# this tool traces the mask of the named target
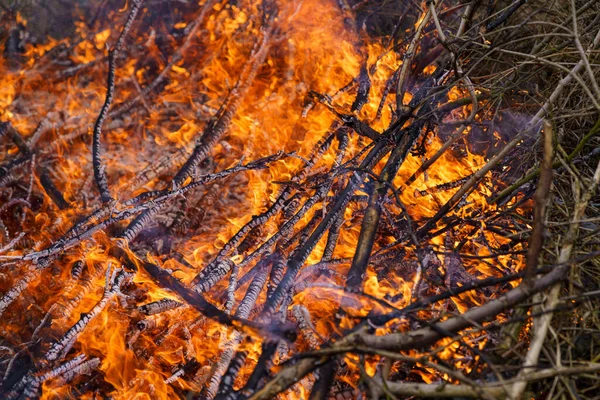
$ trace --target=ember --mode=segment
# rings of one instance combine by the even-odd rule
[[[15,1],[2,6],[6,14],[0,20],[0,147],[0,291],[1,398],[192,398],[211,399],[447,397],[522,398],[529,383],[560,375],[561,363],[540,354],[558,303],[572,310],[576,305],[559,299],[561,283],[569,275],[579,294],[591,290],[573,272],[573,247],[600,180],[600,170],[580,167],[596,155],[581,156],[600,128],[576,122],[588,131],[580,142],[556,144],[558,130],[567,128],[550,118],[566,92],[586,86],[578,110],[584,116],[600,109],[600,93],[595,76],[600,35],[590,17],[599,6],[592,1],[544,26],[527,20],[535,11],[525,1],[474,3],[431,1],[287,0],[107,1],[69,11],[73,26],[61,32],[35,32],[39,14]],[[554,50],[572,47],[579,58],[560,65],[556,86],[530,93],[529,61],[552,70]],[[547,205],[562,186],[553,175],[560,167],[573,176],[572,205],[562,203],[556,231],[547,232],[556,210]],[[600,372],[593,355],[564,375]],[[561,48],[561,24],[574,24],[573,40]],[[519,35],[543,36],[541,28],[550,32],[545,40],[519,43]],[[498,53],[511,65],[502,67]]]

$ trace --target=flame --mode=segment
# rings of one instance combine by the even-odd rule
[[[370,75],[372,88],[367,102],[357,116],[382,132],[394,117],[386,105],[379,120],[374,119],[389,77],[402,65],[402,55],[385,49],[379,42],[368,39],[360,49],[358,33],[348,27],[334,0],[278,1],[278,36],[226,134],[215,147],[204,169],[219,170],[235,165],[242,157],[251,160],[283,150],[298,155],[272,164],[269,169],[236,175],[206,190],[203,216],[195,233],[173,239],[173,245],[189,264],[147,256],[187,284],[252,216],[264,212],[277,197],[283,182],[289,182],[317,142],[326,136],[337,117],[325,107],[315,106],[305,113],[309,91],[331,95],[335,110],[350,110],[356,91],[337,92],[359,75],[363,62],[376,67]],[[39,210],[28,213],[24,225],[37,250],[45,248],[98,205],[91,169],[89,145],[85,143],[104,99],[107,49],[119,33],[112,26],[94,33],[83,22],[77,22],[75,37],[26,46],[21,69],[14,71],[0,58],[0,119],[10,121],[28,140],[35,129],[35,121],[48,117],[52,126],[42,141],[51,145],[39,149],[39,158],[52,159],[53,180],[71,208],[60,211],[42,189]],[[175,170],[167,168],[157,178],[134,187],[131,182],[148,164],[157,165],[163,157],[175,157],[178,151],[188,155],[199,135],[244,73],[255,39],[261,37],[260,13],[254,1],[239,1],[237,6],[218,2],[179,61],[168,72],[160,94],[147,93],[148,110],[125,113],[122,122],[105,129],[105,160],[112,190],[122,202],[146,190],[159,188]],[[102,359],[99,369],[107,390],[102,395],[117,398],[175,398],[185,389],[201,391],[207,373],[237,333],[204,318],[186,306],[151,319],[157,327],[140,333],[134,342],[128,343],[133,327],[142,317],[114,298],[78,337],[73,352]],[[102,298],[107,266],[112,259],[107,250],[115,244],[107,230],[95,233],[89,240],[69,251],[68,262],[57,262],[57,269],[85,259],[87,283],[76,283],[64,294],[70,278],[66,268],[56,276],[48,269],[33,284],[46,311],[56,304],[74,304],[68,315],[55,319],[50,329],[58,335],[74,324]],[[485,165],[486,157],[466,151],[459,155],[447,150],[430,170],[401,191],[399,197],[414,221],[430,219],[461,185],[440,191],[438,186],[466,179]],[[168,34],[151,30],[139,32],[140,40],[130,39],[139,50],[120,62],[117,72],[117,104],[140,95],[137,87],[151,84],[154,69],[162,70],[167,63],[157,36]],[[344,294],[338,289],[307,286],[294,293],[290,306],[303,305],[309,310],[315,329],[324,340],[355,324],[349,316],[338,324],[335,317]],[[392,302],[395,307],[409,306],[416,281],[400,272],[381,277],[371,265],[364,280],[363,293]],[[333,259],[347,259],[354,255],[360,229],[354,215],[366,205],[352,202],[344,212],[344,220]],[[136,273],[132,283],[132,302],[138,305],[165,299],[178,299],[173,293],[157,286],[146,274]],[[424,155],[409,154],[392,184],[401,189],[412,174],[444,144],[438,135],[427,139]],[[477,257],[491,254],[484,241],[505,245],[510,240],[482,228],[479,240],[468,226],[456,228],[459,238],[472,238],[462,250]],[[487,201],[492,183],[490,175],[464,199],[463,215],[495,210]],[[63,45],[73,48],[68,57],[73,72],[55,71],[41,65],[45,55]],[[46,399],[70,396],[93,397],[92,393],[75,393],[74,386],[61,386],[56,380],[44,381],[42,397]],[[349,260],[309,283],[343,286],[350,264]],[[261,339],[239,345],[248,352],[249,364],[242,369],[237,385],[248,377],[261,352]],[[481,277],[499,275],[498,271],[476,258],[463,260],[467,271]],[[486,300],[472,291],[454,299],[460,313]],[[323,155],[313,171],[329,171],[336,161],[337,149],[335,143]],[[362,297],[355,304],[354,317],[386,308]],[[173,372],[193,359],[201,366],[196,373],[168,381]],[[365,144],[352,133],[344,162],[358,154]],[[303,216],[297,226],[305,227],[316,214],[327,212],[324,200]],[[277,232],[284,221],[273,219],[261,227],[261,235],[268,238]],[[513,255],[501,255],[498,262],[519,271],[524,261]],[[326,244],[324,237],[308,258],[307,265],[320,263]],[[458,344],[448,339],[446,349],[438,355],[445,360],[457,359]],[[414,370],[426,383],[439,379],[434,370],[422,365]],[[16,316],[8,332],[20,341],[26,335],[18,328],[22,318]],[[448,94],[448,102],[469,96],[465,90],[455,86]],[[207,296],[214,302],[228,284],[224,279]],[[395,240],[391,236],[377,241],[374,254]],[[194,21],[187,19],[173,24],[179,30],[189,29]],[[468,105],[450,116],[459,120],[470,114]],[[357,374],[359,359],[347,356],[350,370]],[[367,362],[367,374],[374,375],[379,358]],[[438,236],[429,243],[443,252],[444,238]],[[30,113],[21,113],[17,102],[35,107]],[[391,213],[403,214],[398,204],[388,204]],[[308,398],[309,388],[299,387],[299,398]],[[456,361],[455,367],[469,371],[468,362]],[[233,263],[241,263],[244,253],[231,256]],[[410,102],[414,94],[406,92],[403,104]],[[21,255],[23,250],[10,250],[9,256]],[[344,379],[355,386],[355,374]],[[429,65],[423,73],[431,74],[435,68]],[[24,266],[17,267],[14,274],[24,273]],[[1,162],[17,152],[12,148]],[[1,284],[4,292],[10,288],[10,282]],[[246,287],[236,292],[238,302]],[[16,21],[27,24],[19,14]],[[375,169],[380,172],[385,158]],[[240,277],[252,267],[245,266]],[[262,292],[258,304],[266,300]],[[303,341],[297,347],[306,351]]]

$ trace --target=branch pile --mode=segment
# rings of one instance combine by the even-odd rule
[[[18,2],[4,8],[15,17],[2,22],[8,33],[0,35],[5,82],[1,84],[0,163],[0,344],[1,398],[25,398],[99,395],[126,398],[142,393],[156,398],[190,397],[206,399],[337,398],[459,397],[521,399],[527,390],[549,396],[593,394],[600,366],[592,353],[598,331],[593,298],[597,292],[597,192],[600,176],[598,153],[600,90],[597,80],[600,8],[596,1],[555,4],[547,15],[542,4],[522,1],[474,2],[277,1],[132,1],[124,5],[111,1],[79,10],[82,20],[71,37],[27,44],[27,22],[17,11]]]

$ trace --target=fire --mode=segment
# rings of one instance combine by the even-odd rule
[[[130,207],[129,200],[150,190],[171,190],[170,180],[192,152],[203,130],[215,120],[219,109],[240,99],[235,115],[209,154],[179,188],[202,176],[283,151],[288,155],[260,169],[230,175],[200,190],[172,197],[196,217],[169,230],[168,224],[178,219],[176,206],[154,216],[155,231],[142,231],[150,241],[124,244],[109,227],[101,228],[58,254],[46,270],[31,269],[35,277],[4,315],[8,321],[1,338],[13,344],[29,341],[34,328],[20,329],[26,318],[39,322],[48,312],[51,322],[40,331],[58,338],[84,318],[116,284],[105,277],[122,264],[112,250],[118,247],[144,257],[189,287],[194,279],[253,217],[268,211],[288,185],[300,201],[295,209],[286,202],[290,216],[274,215],[247,235],[261,239],[245,243],[247,249],[224,254],[223,261],[241,266],[237,279],[243,279],[264,256],[247,263],[247,257],[281,229],[307,199],[320,197],[277,244],[302,243],[311,231],[300,231],[329,212],[333,198],[357,171],[346,168],[370,141],[347,130],[345,153],[340,157],[341,139],[327,137],[341,126],[333,110],[359,118],[381,134],[395,118],[388,104],[395,103],[393,92],[378,118],[379,103],[391,76],[403,64],[403,56],[352,27],[334,0],[276,1],[276,10],[264,11],[256,1],[224,2],[199,3],[205,18],[197,20],[186,14],[171,27],[186,34],[201,25],[192,38],[172,37],[156,28],[138,30],[128,38],[127,55],[119,58],[116,73],[117,91],[112,110],[123,113],[104,122],[103,155],[112,195],[118,198],[97,221],[120,215]],[[11,263],[12,273],[3,275],[2,292],[7,293],[32,267],[22,258],[31,251],[46,250],[84,218],[102,207],[92,173],[90,144],[91,129],[105,98],[108,49],[115,43],[127,7],[114,16],[114,24],[96,32],[77,22],[75,37],[28,46],[17,71],[0,59],[0,115],[29,141],[35,134],[35,121],[48,120],[35,157],[52,171],[50,178],[68,205],[61,210],[38,176],[29,207],[24,207],[22,224],[29,246],[15,247],[0,255],[1,261]],[[247,351],[246,361],[232,387],[241,389],[259,360],[263,337],[250,337],[210,319],[186,304],[154,315],[144,315],[139,307],[156,301],[183,301],[140,269],[112,295],[104,307],[69,344],[64,361],[79,356],[99,360],[93,370],[68,382],[59,376],[40,382],[42,398],[93,397],[93,390],[114,398],[175,398],[188,391],[214,394],[215,367],[225,352]],[[319,239],[303,265],[282,316],[299,306],[306,307],[312,327],[294,343],[282,345],[276,351],[281,363],[295,352],[322,345],[356,323],[352,318],[409,306],[417,290],[426,290],[421,275],[411,273],[418,251],[410,239],[394,237],[395,222],[383,214],[389,232],[378,236],[372,254],[389,256],[391,245],[400,242],[405,251],[393,257],[398,267],[388,270],[375,261],[368,267],[361,291],[369,296],[344,294],[343,289],[362,227],[357,216],[365,209],[371,188],[364,184],[342,213],[336,248],[325,261],[327,235]],[[391,195],[384,205],[389,216],[402,215],[404,206],[414,223],[430,219],[459,189],[457,182],[468,178],[485,164],[486,157],[466,150],[444,153],[433,167],[406,185],[414,172],[443,146],[444,141],[432,131],[424,139],[423,154],[409,153],[391,184],[402,206]],[[443,274],[444,253],[461,244],[463,253],[481,257],[490,254],[489,241],[502,246],[510,240],[464,223],[456,228],[447,242],[442,234],[427,241],[439,254],[440,267],[432,273]],[[492,183],[490,174],[465,198],[458,214],[468,220],[494,209],[487,203]],[[205,294],[211,302],[232,315],[237,309],[253,279],[247,279],[235,290],[230,309],[224,307],[229,281],[221,278]],[[358,89],[341,90],[358,77],[364,64],[369,70],[370,90],[362,109],[350,112]],[[169,63],[163,37],[175,48],[190,39],[189,46],[166,72],[157,92],[143,92]],[[463,260],[465,272],[482,278],[501,274],[476,257]],[[47,55],[63,46],[69,47],[69,68],[55,69],[45,66]],[[479,293],[466,292],[453,302],[459,313],[484,302]],[[259,318],[267,297],[266,283],[245,319]],[[347,382],[355,385],[360,358],[347,356]],[[338,181],[320,195],[313,187],[335,171]],[[513,255],[501,255],[499,263],[518,271],[524,261]],[[434,370],[423,367],[415,370],[426,383],[439,379]],[[469,96],[465,88],[455,87],[445,97],[450,102]],[[311,168],[306,165],[312,149],[330,140]],[[306,378],[295,393],[307,399],[313,380]],[[342,299],[350,299],[342,324],[336,321]],[[454,343],[439,356],[451,361],[459,351]],[[367,374],[374,375],[380,359],[375,356],[367,364]],[[77,261],[83,261],[82,278],[73,278],[72,271]],[[471,112],[467,105],[448,118],[462,119]],[[409,104],[422,81],[404,95],[403,104]],[[12,147],[0,160],[4,165],[18,152]],[[53,368],[41,352],[38,369]],[[448,302],[423,312],[423,316],[437,314]],[[389,157],[383,157],[372,170],[380,173]],[[326,272],[314,266],[335,259]],[[138,99],[132,112],[124,107],[132,99]],[[460,360],[455,368],[468,370],[469,364]],[[251,63],[263,53],[265,61],[256,66]],[[296,178],[306,169],[312,180]],[[433,65],[426,67],[424,77],[434,73]],[[310,93],[326,96],[320,104]],[[395,320],[395,325],[407,327],[406,320]],[[31,304],[27,318],[19,312]],[[21,107],[34,107],[26,114]],[[93,376],[90,385],[81,384]]]

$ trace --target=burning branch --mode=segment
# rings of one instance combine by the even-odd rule
[[[110,193],[105,168],[102,164],[101,157],[101,142],[102,126],[109,112],[113,99],[115,88],[115,73],[117,57],[123,46],[125,39],[142,4],[143,0],[134,0],[129,15],[125,24],[113,49],[110,50],[108,59],[109,63],[108,67],[107,90],[105,100],[94,126],[93,133],[93,146],[92,146],[94,177],[101,195],[102,203],[108,203],[113,200]]]
[[[186,302],[206,316],[217,321],[222,324],[240,329],[249,329],[249,332],[260,332],[266,335],[273,335],[281,337],[285,337],[290,334],[285,327],[269,327],[235,316],[230,316],[208,302],[198,293],[185,288],[181,283],[167,272],[158,268],[156,265],[142,261],[140,266],[162,286],[173,291],[183,298]]]
[[[106,274],[106,287],[102,298],[89,312],[82,315],[78,322],[67,331],[60,340],[54,343],[44,358],[49,361],[55,361],[64,356],[77,338],[90,321],[94,318],[101,312],[120,290],[121,286],[132,276],[123,270],[111,271],[110,264]]]
[[[186,178],[191,175],[200,162],[204,160],[214,146],[220,139],[228,128],[231,121],[248,90],[255,78],[259,68],[263,63],[267,55],[269,47],[269,43],[271,32],[265,31],[261,40],[250,56],[248,61],[249,69],[245,77],[243,73],[236,85],[231,92],[231,98],[224,111],[218,117],[217,121],[214,125],[210,124],[198,141],[191,155],[183,166],[175,176],[172,182],[174,190],[182,185]]]

